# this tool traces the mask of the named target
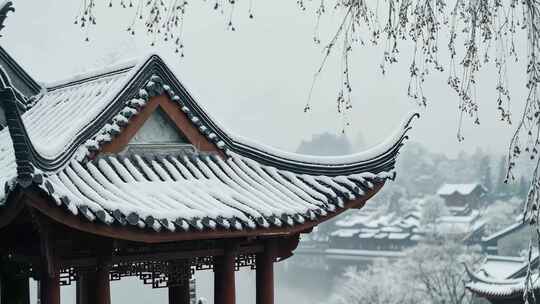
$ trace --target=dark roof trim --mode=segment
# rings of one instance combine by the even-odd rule
[[[0,57],[16,74],[31,90],[34,95],[39,93],[41,90],[41,86],[22,68],[7,52],[4,48],[0,46]],[[29,97],[31,96],[26,96]]]
[[[35,152],[28,136],[22,120],[18,104],[19,103],[18,96],[12,88],[8,87],[0,90],[0,101],[5,112],[8,128],[14,147],[17,169],[17,173],[18,183],[25,188],[29,186],[33,183],[34,173],[35,172],[33,163],[35,162],[33,155]]]
[[[130,70],[135,67],[135,64],[131,64],[124,67],[119,68],[115,70],[109,71],[103,73],[99,73],[81,78],[79,79],[48,87],[47,88],[48,92],[60,89],[71,86],[77,85],[86,82],[110,76],[112,76],[128,72]]]
[[[9,12],[15,12],[12,1],[6,1],[8,2],[4,2],[3,5],[0,9],[0,31],[5,27],[4,24],[5,21]],[[1,35],[0,35],[1,38],[3,36]]]
[[[202,124],[216,134],[218,139],[224,143],[223,149],[232,151],[261,163],[267,165],[297,173],[316,174],[331,176],[344,175],[360,172],[370,172],[375,174],[385,171],[389,171],[394,168],[395,160],[400,149],[406,139],[408,139],[407,133],[411,128],[412,119],[419,117],[418,113],[412,114],[403,126],[398,140],[389,149],[370,159],[364,161],[332,165],[322,164],[307,162],[301,162],[272,154],[247,144],[237,141],[230,136],[215,123],[193,98],[191,95],[168,68],[164,63],[161,67],[164,74],[159,74],[163,81],[173,87],[180,96],[180,104],[188,107],[192,116],[202,120]]]
[[[301,174],[322,175],[330,176],[347,175],[364,172],[376,174],[382,172],[388,172],[394,169],[396,158],[404,141],[408,138],[406,134],[411,128],[410,123],[419,114],[414,114],[403,125],[395,141],[382,152],[366,160],[332,165],[298,161],[275,155],[245,143],[239,142],[219,127],[199,105],[159,56],[153,55],[132,71],[129,79],[124,87],[113,99],[105,110],[88,125],[66,149],[61,155],[54,159],[50,159],[43,157],[35,150],[24,129],[24,125],[18,111],[10,111],[7,116],[12,122],[19,121],[14,130],[22,132],[13,138],[16,155],[26,155],[30,151],[31,161],[35,167],[46,172],[56,171],[60,169],[72,158],[79,147],[84,145],[87,140],[91,139],[108,123],[112,123],[114,117],[126,107],[126,101],[138,98],[148,100],[152,97],[166,93],[186,114],[195,127],[213,143],[226,154],[232,152],[246,157],[265,165]],[[94,76],[57,86],[52,89],[68,86],[108,75],[120,73],[126,73],[128,68],[124,68],[116,71]],[[22,148],[26,149],[17,153]]]
[[[247,229],[234,231],[221,229],[217,230],[213,230],[191,231],[187,233],[181,231],[175,232],[162,232],[148,231],[126,226],[110,226],[87,221],[82,217],[74,216],[56,205],[44,191],[32,187],[24,192],[25,202],[28,206],[37,210],[54,220],[72,228],[82,231],[113,238],[149,243],[156,243],[191,240],[214,239],[241,237],[263,237],[290,236],[298,234],[311,229],[322,222],[332,218],[351,208],[360,208],[374,195],[384,186],[384,181],[377,184],[365,195],[351,201],[346,202],[344,206],[324,216],[319,217],[314,221],[306,221],[302,224],[291,226],[285,225],[281,227]]]

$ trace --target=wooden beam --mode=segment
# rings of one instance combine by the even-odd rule
[[[289,237],[279,239],[279,245],[274,244],[273,246],[274,254],[274,258],[278,258],[276,259],[281,262],[282,261],[292,256],[298,245],[300,240],[300,234],[295,234],[297,235],[287,236]],[[275,242],[278,240],[271,240]]]
[[[38,212],[31,210],[30,212],[34,223],[39,233],[40,243],[40,255],[41,269],[42,275],[45,275],[51,278],[58,276],[58,272],[54,250],[52,227],[52,223],[49,218]]]
[[[234,253],[232,249],[228,248],[223,256],[215,258],[214,271],[214,304],[235,304],[236,299],[235,288],[235,257]]]
[[[17,191],[10,194],[10,195],[6,201],[6,206],[2,206],[0,217],[0,229],[5,227],[11,223],[21,212],[25,206],[21,200],[23,196],[21,192]],[[4,191],[1,188],[0,191]]]
[[[115,239],[127,240],[146,243],[158,243],[179,241],[253,237],[266,238],[270,238],[296,235],[313,227],[340,214],[348,209],[362,206],[383,187],[384,182],[376,184],[364,197],[358,199],[346,202],[345,207],[323,217],[319,217],[316,221],[310,221],[290,227],[291,226],[237,230],[226,230],[222,229],[216,230],[167,232],[169,231],[155,232],[135,227],[119,226],[110,226],[103,224],[89,221],[80,217],[75,216],[60,208],[43,193],[30,192],[26,192],[26,202],[32,207],[54,220],[74,229]]]

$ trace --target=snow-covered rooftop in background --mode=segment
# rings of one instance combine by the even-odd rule
[[[515,231],[523,228],[527,226],[527,225],[521,218],[520,220],[490,235],[482,238],[482,241],[487,242],[491,241],[496,240],[509,234]],[[519,217],[522,218],[522,216]]]
[[[332,259],[349,259],[382,258],[395,258],[404,257],[405,253],[401,251],[383,250],[372,250],[350,249],[326,249],[325,251],[327,258]]]
[[[332,232],[331,235],[332,236],[337,237],[348,238],[352,237],[360,232],[360,229],[339,229],[337,230]]]
[[[529,263],[527,259],[522,257],[491,256],[487,256],[482,266],[478,272],[474,273],[468,272],[470,281],[466,285],[467,289],[480,296],[490,298],[519,298],[523,295],[526,271]],[[538,257],[538,252],[535,252],[531,258],[531,262],[533,270],[531,280],[533,283],[532,287],[537,291],[540,287],[540,280],[537,269]]]
[[[523,266],[526,261],[524,257],[517,257],[489,255],[487,256],[485,261],[481,268],[490,277],[497,279],[505,279],[513,274]]]
[[[444,184],[438,189],[437,194],[440,195],[451,195],[457,193],[457,194],[466,195],[470,194],[478,187],[480,187],[485,190],[485,189],[481,184],[477,183],[470,183],[466,184]]]

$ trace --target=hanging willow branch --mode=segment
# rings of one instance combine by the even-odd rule
[[[509,145],[507,181],[514,180],[513,171],[520,160],[526,157],[536,161],[524,212],[526,221],[537,226],[536,232],[540,235],[540,164],[538,153],[540,142],[540,40],[540,0],[299,0],[295,0],[302,11],[308,10],[314,2],[316,21],[314,42],[319,45],[323,40],[318,33],[321,19],[331,10],[337,11],[342,17],[334,33],[323,46],[322,60],[314,76],[305,110],[311,109],[311,97],[317,79],[335,51],[341,59],[341,69],[340,84],[336,101],[336,109],[344,118],[353,106],[351,75],[351,53],[354,47],[370,44],[384,46],[380,67],[383,74],[387,72],[388,66],[397,63],[404,43],[414,50],[410,59],[407,95],[418,104],[425,107],[430,97],[425,95],[423,85],[431,72],[448,72],[448,84],[456,93],[460,118],[457,136],[460,141],[464,139],[461,128],[464,119],[469,119],[477,124],[481,123],[478,116],[479,106],[476,94],[476,86],[479,72],[485,65],[492,64],[497,72],[497,80],[493,85],[497,94],[494,104],[499,111],[499,119],[512,125],[513,119],[510,111],[511,97],[509,85],[508,64],[518,62],[518,52],[515,45],[526,46],[520,51],[526,54],[526,71],[527,81],[524,85],[528,92],[522,111],[518,116],[515,132]],[[159,40],[173,44],[177,53],[184,55],[183,29],[188,0],[119,0],[119,5],[129,10],[133,15],[133,20],[126,30],[133,35],[142,26],[155,44]],[[96,24],[95,9],[97,0],[81,0],[81,8],[75,21],[85,32],[87,41],[89,28]],[[212,0],[212,9],[221,13],[226,19],[227,29],[234,31],[233,16],[237,0]],[[445,44],[449,58],[447,66],[440,61],[441,48]],[[249,17],[253,19],[253,0],[249,0]],[[100,0],[110,6],[118,5],[110,0]]]

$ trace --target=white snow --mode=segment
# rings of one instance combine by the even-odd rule
[[[455,193],[457,193],[463,195],[467,195],[471,193],[478,187],[485,189],[483,186],[478,183],[470,183],[468,184],[443,184],[439,189],[437,192],[438,195],[451,195]]]
[[[110,223],[116,221],[109,213],[119,211],[126,216],[135,212],[141,218],[137,224],[141,228],[146,227],[145,220],[150,216],[156,219],[151,225],[154,230],[166,229],[170,231],[177,229],[171,222],[180,222],[183,229],[187,229],[187,220],[204,230],[202,222],[211,227],[217,227],[216,220],[225,228],[233,225],[228,219],[236,218],[241,221],[234,224],[235,230],[245,227],[256,228],[253,218],[263,226],[302,223],[308,218],[314,219],[315,214],[327,215],[326,211],[333,211],[343,206],[344,201],[357,197],[349,190],[358,188],[357,183],[371,184],[367,179],[376,177],[368,172],[357,172],[353,175],[333,177],[302,175],[259,164],[252,160],[229,151],[226,159],[199,156],[195,159],[170,157],[164,160],[147,160],[138,155],[121,160],[113,156],[94,162],[86,162],[83,157],[93,149],[98,149],[100,142],[113,140],[109,132],[121,132],[120,126],[128,122],[125,116],[136,115],[138,110],[124,106],[111,122],[106,122],[94,136],[86,141],[83,147],[79,147],[75,156],[56,172],[47,172],[45,179],[51,183],[56,191],[54,196],[57,201],[64,196],[69,198],[68,209],[75,215],[86,206],[91,212],[84,215],[90,220],[95,220],[94,214],[105,214],[105,222]],[[36,151],[44,158],[54,159],[61,155],[86,128],[111,106],[116,98],[139,72],[147,60],[142,60],[135,68],[133,62],[79,75],[63,81],[49,84],[49,91],[44,93],[32,109],[23,114],[23,121]],[[262,149],[285,162],[298,162],[325,166],[348,165],[371,159],[386,151],[400,139],[408,126],[404,123],[389,139],[368,151],[347,156],[329,157],[302,156],[273,149],[228,133],[238,143],[249,149]],[[13,183],[16,176],[16,168],[12,142],[7,129],[0,132],[0,187]],[[138,108],[145,105],[144,96],[149,93],[141,89],[140,97],[123,103]],[[384,172],[378,177],[386,178],[391,176],[390,172]],[[337,205],[329,204],[328,197],[336,199]],[[163,228],[160,223],[161,218],[169,221]],[[225,143],[218,140],[217,146],[225,149]],[[200,118],[194,116],[191,121],[198,123]],[[5,197],[0,190],[0,203]],[[214,140],[218,136],[213,133],[209,137]],[[206,126],[200,126],[200,130],[207,130]],[[111,75],[92,78],[107,73]],[[113,72],[125,68],[122,72]]]

